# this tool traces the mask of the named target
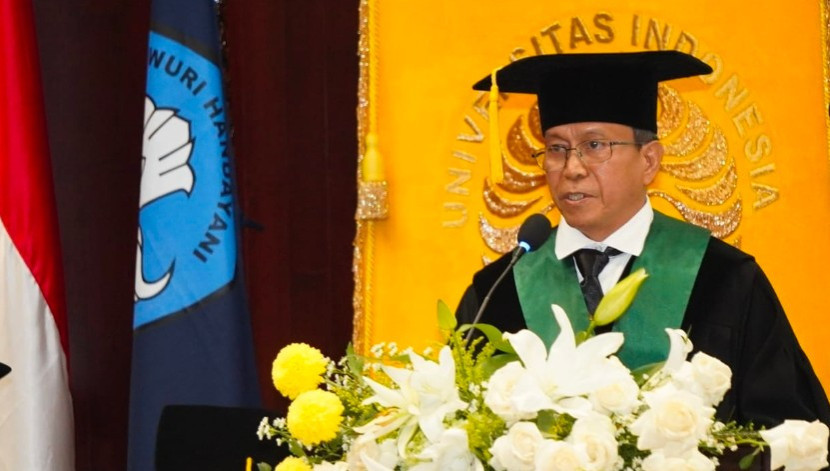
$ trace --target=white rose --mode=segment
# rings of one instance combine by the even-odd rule
[[[600,387],[593,391],[589,396],[595,410],[604,413],[612,413],[620,415],[625,415],[631,413],[639,404],[638,398],[639,392],[639,388],[627,368],[621,363],[617,357],[610,357],[609,363],[613,362],[618,363],[620,368],[614,379],[607,384]]]
[[[578,420],[575,423],[567,441],[584,450],[584,471],[600,471],[613,469],[618,459],[618,445],[615,435],[615,428],[612,422],[608,417],[598,414],[594,414]]]
[[[368,467],[363,463],[365,458],[389,468],[394,468],[398,463],[397,451],[394,440],[386,440],[379,444],[369,435],[365,435],[357,438],[352,444],[346,457],[349,470],[356,471],[365,471]]]
[[[583,453],[570,443],[551,440],[544,440],[537,450],[534,469],[538,471],[582,471],[586,460]]]
[[[537,449],[543,441],[543,437],[535,424],[528,422],[519,422],[510,427],[507,434],[496,439],[490,449],[492,456],[490,463],[496,470],[519,471],[531,471],[535,469],[534,465]]]
[[[673,457],[667,458],[662,453],[658,452],[653,453],[643,460],[642,465],[643,471],[663,471],[667,470],[678,471],[715,471],[715,463],[695,449],[680,457]]]
[[[678,383],[678,386],[700,396],[710,405],[715,405],[721,402],[725,394],[731,386],[732,373],[729,367],[718,359],[702,352],[697,352],[691,361],[684,364],[679,371],[672,375],[673,380]]]
[[[642,450],[661,451],[667,457],[678,457],[697,447],[699,442],[706,437],[708,429],[712,424],[715,410],[704,403],[700,396],[678,389],[670,383],[643,394],[648,408],[631,426],[630,430],[638,436],[637,447]]]
[[[783,465],[787,471],[801,471],[816,470],[828,466],[827,455],[828,436],[830,432],[827,426],[819,421],[809,422],[798,420],[787,420],[780,425],[769,430],[760,431],[763,440],[769,444],[771,456],[771,468],[776,469]]]
[[[732,372],[728,366],[718,359],[699,351],[692,359],[691,363],[694,369],[694,372],[697,383],[705,394],[711,405],[715,405],[721,402],[726,392],[730,389],[731,385]]]
[[[484,403],[497,415],[505,421],[508,427],[521,420],[534,418],[537,412],[522,412],[516,408],[513,396],[517,385],[521,379],[526,373],[525,370],[518,361],[509,363],[496,371],[490,378],[487,385],[487,390],[484,397]]]

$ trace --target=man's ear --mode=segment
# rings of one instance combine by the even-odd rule
[[[644,169],[643,179],[644,185],[649,185],[654,179],[660,169],[660,165],[664,154],[664,147],[659,141],[655,140],[641,146],[641,154],[645,159],[646,165]]]

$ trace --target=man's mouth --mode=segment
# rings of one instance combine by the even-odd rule
[[[579,201],[585,198],[587,195],[583,193],[567,193],[564,197],[565,200],[572,201]]]

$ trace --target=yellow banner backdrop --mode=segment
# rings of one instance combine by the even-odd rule
[[[533,97],[503,95],[499,120],[506,179],[495,186],[489,181],[487,94],[471,90],[471,85],[495,68],[517,58],[542,53],[572,53],[674,49],[694,54],[715,68],[711,76],[669,82],[660,89],[659,134],[668,152],[661,173],[650,192],[653,206],[666,213],[709,228],[717,236],[755,256],[771,280],[801,342],[824,384],[830,386],[830,325],[826,300],[830,285],[828,246],[830,240],[830,180],[826,89],[826,4],[822,1],[785,2],[762,0],[750,4],[737,0],[681,2],[584,0],[578,2],[399,0],[366,0],[362,3],[360,140],[363,163],[355,258],[355,341],[360,351],[376,343],[393,341],[419,349],[437,340],[436,301],[442,298],[454,309],[475,270],[513,247],[517,226],[532,212],[544,211],[555,224],[559,219],[540,172],[528,158],[529,150],[541,144]],[[377,137],[378,157],[367,161],[365,140],[370,131]],[[364,192],[365,179],[382,185],[380,193]],[[388,203],[381,212],[364,211]]]

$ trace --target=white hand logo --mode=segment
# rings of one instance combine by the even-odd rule
[[[140,208],[157,199],[180,190],[190,194],[194,180],[193,172],[188,164],[194,142],[190,136],[190,123],[176,115],[174,109],[156,108],[151,98],[145,97],[145,117],[143,141],[140,199]]]
[[[165,108],[157,108],[151,98],[145,97],[145,118],[143,140],[142,161],[139,208],[167,195],[180,191],[190,194],[194,181],[193,171],[188,163],[193,147],[193,140],[190,136],[190,123],[176,115],[176,110]],[[161,277],[154,281],[149,281],[144,278],[143,270],[142,233],[139,227],[136,263],[135,288],[135,300],[152,298],[162,292],[170,281],[175,261]]]

